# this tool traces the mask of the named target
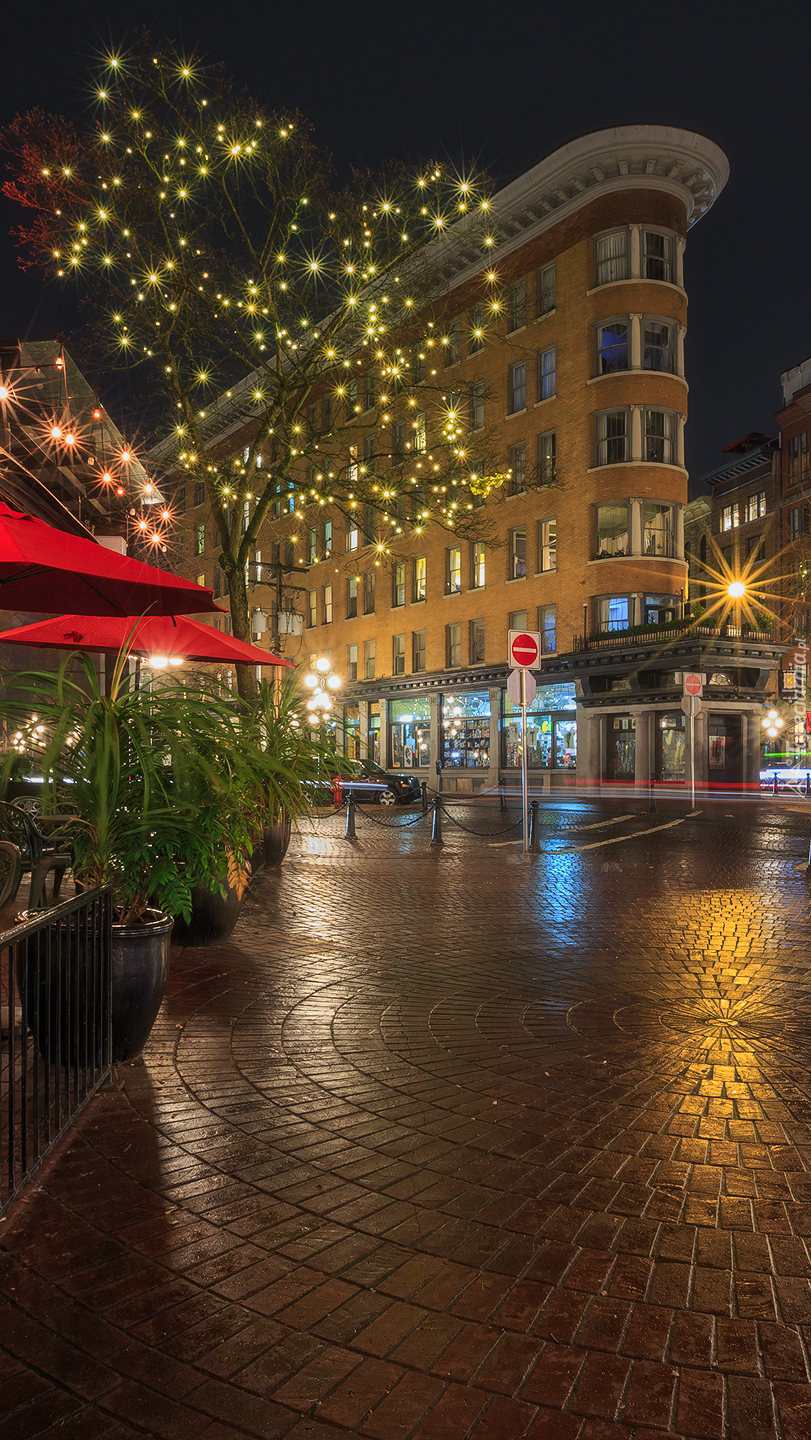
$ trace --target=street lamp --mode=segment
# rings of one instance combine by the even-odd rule
[[[736,580],[729,583],[727,587],[727,593],[730,599],[737,600],[742,599],[746,594],[747,588],[745,583],[740,580]]]
[[[332,671],[331,661],[325,656],[315,658],[313,669],[304,676],[304,686],[311,692],[306,704],[310,724],[315,726],[327,721],[334,704],[330,694],[338,690],[341,685],[340,677]]]
[[[777,737],[785,722],[778,716],[776,710],[772,709],[762,721],[762,725],[766,730],[767,735],[773,739]]]

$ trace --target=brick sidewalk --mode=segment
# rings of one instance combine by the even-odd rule
[[[230,945],[175,953],[167,1001],[143,1061],[124,1068],[0,1228],[0,1409],[2,1440],[275,1437],[334,1440],[352,1433],[380,1440],[673,1440],[810,1440],[811,1110],[808,918],[808,817],[768,806],[707,809],[698,820],[671,826],[677,809],[595,829],[621,809],[581,804],[543,810],[544,855],[525,859],[508,832],[489,841],[446,826],[446,847],[430,850],[425,824],[388,834],[360,815],[356,846],[342,840],[340,819],[297,838],[282,870],[259,880]],[[459,819],[494,832],[514,818],[459,810]]]

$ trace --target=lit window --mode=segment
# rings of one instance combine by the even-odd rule
[[[541,572],[552,571],[556,570],[556,518],[549,518],[539,522],[539,567]]]
[[[630,275],[629,233],[627,229],[621,229],[596,239],[594,244],[595,266],[595,285],[601,285],[627,279]]]
[[[597,327],[597,374],[602,375],[627,370],[629,366],[628,324],[626,320],[614,320]]]
[[[556,347],[550,347],[540,353],[538,365],[538,399],[542,401],[553,397],[556,393]]]
[[[521,578],[526,575],[526,530],[524,526],[510,530],[510,579]]]
[[[446,594],[458,593],[461,591],[461,549],[458,545],[446,550]]]

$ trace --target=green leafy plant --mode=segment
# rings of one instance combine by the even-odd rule
[[[103,693],[91,660],[83,654],[66,655],[57,672],[29,671],[11,674],[0,707],[0,717],[17,730],[17,750],[6,759],[3,773],[6,784],[20,752],[35,760],[45,780],[47,802],[54,807],[68,801],[75,818],[75,877],[87,887],[110,883],[118,921],[126,926],[139,922],[150,907],[189,918],[193,887],[214,889],[231,882],[239,891],[246,885],[253,838],[278,805],[297,806],[301,783],[272,747],[258,745],[256,715],[217,697],[203,682],[192,686],[169,677],[153,690],[140,689],[123,649],[114,667],[108,694]]]
[[[330,733],[309,725],[304,697],[294,674],[289,672],[277,687],[265,681],[261,682],[255,702],[251,703],[250,712],[255,729],[257,745],[261,748],[265,763],[265,779],[269,824],[274,824],[284,816],[294,819],[310,810],[318,795],[317,788],[335,773],[339,756]]]

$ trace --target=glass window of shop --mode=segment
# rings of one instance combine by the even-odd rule
[[[367,752],[368,758],[380,765],[381,741],[381,724],[380,701],[369,702],[367,741]]]
[[[529,767],[535,769],[576,769],[577,733],[575,688],[573,684],[539,685],[535,697],[527,712],[527,749]],[[521,711],[504,691],[503,699],[502,748],[503,764],[505,768],[521,768],[522,718]]]
[[[415,697],[410,700],[389,701],[391,761],[392,768],[398,770],[411,770],[427,767],[430,763],[430,700],[426,697]]]
[[[444,768],[484,769],[489,767],[490,717],[490,696],[488,690],[443,694],[441,704],[441,763]]]
[[[686,777],[685,716],[681,711],[657,715],[656,738],[657,763],[656,767],[657,779],[663,782],[683,783]]]
[[[607,744],[606,751],[607,777],[612,780],[621,781],[635,781],[635,717],[628,715],[607,716]]]
[[[344,705],[343,710],[344,748],[347,756],[351,759],[359,759],[361,754],[360,739],[360,718],[359,703]]]

